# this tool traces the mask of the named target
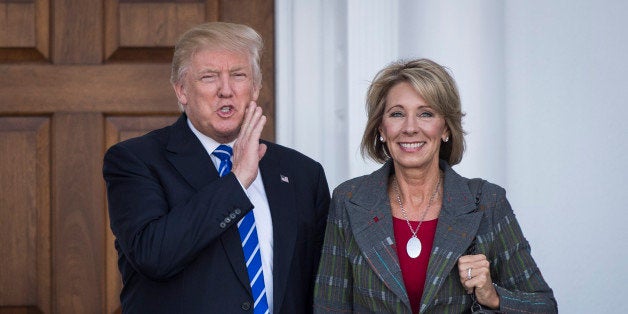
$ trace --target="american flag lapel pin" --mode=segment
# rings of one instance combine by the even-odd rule
[[[280,174],[280,177],[281,181],[286,182],[284,183],[289,183],[289,178],[286,176],[282,174]]]

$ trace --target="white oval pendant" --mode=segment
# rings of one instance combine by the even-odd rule
[[[422,247],[422,245],[420,241],[417,237],[413,235],[408,241],[406,247],[407,252],[410,258],[417,258],[420,254]]]

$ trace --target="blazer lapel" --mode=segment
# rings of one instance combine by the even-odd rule
[[[346,205],[349,218],[354,238],[370,266],[387,287],[405,303],[409,310],[410,306],[395,247],[390,203],[387,192],[388,178],[391,171],[391,164],[389,160],[383,167],[369,175],[355,191],[353,196]]]
[[[281,312],[280,306],[286,293],[288,279],[289,270],[293,256],[297,232],[297,220],[296,216],[297,210],[293,187],[290,183],[290,180],[297,180],[291,174],[280,167],[280,162],[273,156],[273,152],[269,146],[268,150],[260,162],[260,170],[271,214],[273,230],[273,247],[278,249],[273,249],[273,295],[274,311],[278,313]]]
[[[213,180],[219,178],[218,173],[213,164],[209,155],[200,142],[188,127],[187,122],[187,116],[183,113],[180,118],[171,126],[171,132],[167,148],[169,154],[165,155],[170,162],[192,187],[198,190]]]
[[[219,175],[209,155],[198,139],[192,132],[187,124],[187,116],[183,113],[180,118],[171,126],[171,132],[167,147],[168,153],[166,157],[182,176],[194,189],[198,191],[212,181],[218,179]],[[241,242],[237,227],[235,225],[223,233],[220,239],[226,254],[236,275],[244,286],[250,291],[250,285],[241,246]]]
[[[449,166],[441,161],[441,169],[445,171],[444,192],[443,201],[427,272],[425,288],[422,298],[421,311],[434,301],[435,296],[450,272],[456,266],[458,258],[464,254],[469,247],[478,230],[483,213],[474,212],[475,206],[475,197],[469,190],[466,180],[453,171]]]

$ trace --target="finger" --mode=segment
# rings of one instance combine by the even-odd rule
[[[267,119],[265,115],[261,115],[256,121],[255,119],[255,125],[252,127],[250,136],[251,140],[253,140],[258,141],[260,138]]]
[[[469,272],[476,266],[474,261],[473,260],[470,256],[463,256],[459,258],[458,265],[459,277],[460,275],[461,280],[467,280],[467,277],[469,277]]]
[[[464,288],[468,292],[474,288],[484,287],[487,282],[491,283],[490,272],[490,264],[484,255],[478,255],[464,256],[459,259],[458,263],[459,279]]]
[[[495,293],[494,289],[490,275],[487,271],[482,271],[471,279],[462,282],[463,287],[467,293],[474,292],[478,299],[483,298],[487,298],[491,296]]]
[[[247,106],[245,110],[245,114],[242,125],[241,126],[239,137],[243,137],[246,133],[247,135],[251,122],[252,118],[253,118],[256,106],[255,102],[250,102]]]
[[[478,278],[490,278],[490,270],[488,266],[481,265],[476,265],[476,267],[468,267],[463,271],[459,271],[460,280],[464,283],[472,280]],[[473,282],[477,284],[482,282],[475,281]],[[488,261],[484,264],[488,265]]]
[[[254,107],[252,110],[251,116],[241,136],[246,139],[251,141],[255,141],[255,134],[260,127],[259,127],[260,122],[265,123],[265,118],[263,118],[262,111],[261,107]],[[264,126],[262,124],[261,128]],[[259,132],[261,135],[261,130]]]
[[[252,125],[257,124],[254,122],[256,113],[256,106],[254,102],[251,102],[247,108],[244,120],[240,129],[238,137],[234,145],[234,156],[239,156],[244,153],[251,148],[249,148],[251,141],[251,131]],[[255,140],[255,145],[258,145],[257,140]]]
[[[476,254],[478,255],[465,255],[460,257],[459,259],[459,263],[473,263],[478,261],[485,260],[487,259],[485,255],[481,254]]]
[[[467,268],[471,267],[475,268],[487,266],[485,267],[489,267],[489,263],[487,259],[483,254],[478,254],[480,255],[471,255],[461,256],[458,260],[458,267],[460,271],[466,271]]]
[[[473,279],[469,280],[464,280],[464,282],[462,284],[463,287],[468,294],[474,292],[475,285],[474,285],[472,281]]]
[[[468,267],[462,271],[459,271],[460,281],[465,285],[470,281],[479,275],[480,271],[478,268]],[[472,288],[473,285],[468,286]]]

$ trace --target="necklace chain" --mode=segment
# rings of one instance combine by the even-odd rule
[[[420,220],[416,230],[413,229],[408,218],[407,213],[403,206],[400,193],[398,184],[395,176],[393,179],[394,183],[394,189],[396,193],[396,197],[403,216],[406,221],[408,226],[414,237],[416,237],[421,225],[427,214],[432,204],[434,198],[437,193],[441,183],[441,176],[439,175],[438,183],[437,184],[428,202],[428,205],[421,219]]]

